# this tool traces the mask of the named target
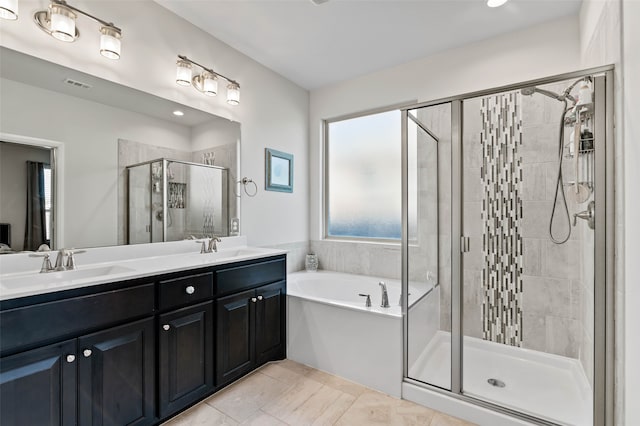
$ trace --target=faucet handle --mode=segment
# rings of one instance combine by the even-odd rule
[[[371,303],[370,295],[368,294],[358,294],[359,296],[366,297],[365,305],[366,307],[370,307],[372,306]]]
[[[76,269],[76,265],[75,261],[74,254],[79,254],[87,252],[84,250],[68,249],[66,250],[67,258],[66,269],[68,270],[72,270]]]
[[[54,269],[52,266],[50,259],[50,254],[46,252],[41,252],[43,253],[35,253],[29,254],[29,257],[41,257],[43,258],[43,262],[41,268],[40,273],[44,273],[52,271]]]
[[[208,252],[207,245],[205,240],[196,240],[195,243],[200,244],[201,244],[201,248],[200,253],[203,254],[209,253]]]

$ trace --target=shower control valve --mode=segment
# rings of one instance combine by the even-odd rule
[[[588,205],[587,210],[577,213],[573,214],[573,226],[577,226],[577,219],[579,218],[587,221],[590,229],[595,229],[595,202],[591,201]]]

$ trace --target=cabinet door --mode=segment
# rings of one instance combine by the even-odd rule
[[[213,302],[207,302],[190,307],[170,312],[159,317],[159,352],[160,366],[159,370],[160,402],[160,416],[164,418],[198,399],[213,389]]]
[[[25,352],[0,359],[0,422],[3,426],[42,425],[72,425],[76,423],[76,352],[75,339],[57,344]]]
[[[274,359],[283,359],[285,356],[285,321],[286,285],[284,281],[260,287],[256,291],[258,301],[256,305],[256,351],[257,363],[261,364]]]
[[[155,361],[154,350],[155,345],[153,319],[149,318],[78,338],[79,375],[78,379],[79,395],[79,425],[145,425],[154,423],[154,391],[155,387],[154,376]]]
[[[216,384],[220,386],[226,384],[252,370],[255,365],[254,330],[254,317],[256,302],[255,291],[251,290],[218,299],[216,303],[217,318],[216,365]]]

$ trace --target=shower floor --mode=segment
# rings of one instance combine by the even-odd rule
[[[581,426],[592,425],[592,390],[579,360],[541,352],[499,344],[465,336],[463,352],[463,394],[562,424]],[[427,383],[450,389],[451,349],[449,332],[438,331],[409,371],[409,377]],[[501,387],[489,384],[490,378],[502,382],[505,386]]]

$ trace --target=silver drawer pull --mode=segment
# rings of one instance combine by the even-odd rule
[[[257,298],[253,297],[252,296],[251,300],[254,304],[255,303],[257,302]]]
[[[263,296],[261,295],[256,298],[261,301],[262,299],[263,301]]]
[[[195,292],[195,288],[193,286],[190,286],[186,287],[186,293],[190,295],[194,293]]]
[[[168,331],[170,329],[170,325],[166,324],[162,326],[163,330]]]
[[[67,355],[66,360],[69,363],[73,363],[75,360],[75,355]]]
[[[90,357],[92,353],[93,352],[89,349],[85,349],[83,352],[84,357]]]

